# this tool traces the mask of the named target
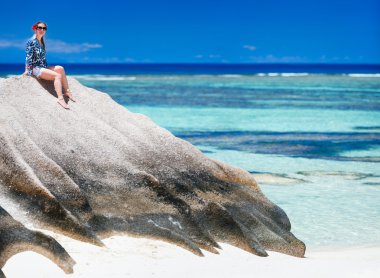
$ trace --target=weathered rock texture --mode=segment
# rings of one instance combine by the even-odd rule
[[[26,228],[24,222],[29,222],[38,227],[62,233],[76,239],[102,245],[101,239],[110,235],[124,233],[132,235],[156,238],[177,244],[201,256],[202,249],[217,253],[218,242],[226,242],[258,255],[267,256],[266,250],[272,250],[300,257],[304,255],[305,245],[290,233],[290,223],[284,211],[267,199],[260,190],[252,176],[247,172],[208,158],[192,145],[174,136],[166,130],[158,126],[144,115],[132,113],[116,103],[106,94],[84,86],[74,79],[69,79],[70,86],[78,99],[77,103],[69,103],[71,109],[67,111],[57,104],[52,82],[25,77],[0,79],[0,269],[13,254],[25,250],[33,250],[50,258],[69,274],[74,262],[62,247],[53,238]]]

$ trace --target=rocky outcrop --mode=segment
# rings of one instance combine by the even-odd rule
[[[266,250],[272,250],[300,257],[304,255],[305,245],[290,233],[290,223],[284,211],[265,197],[250,174],[245,171],[208,158],[192,145],[174,136],[143,115],[132,113],[112,100],[109,95],[84,86],[74,79],[69,79],[70,86],[77,98],[77,103],[69,103],[71,110],[65,110],[57,104],[52,82],[25,77],[0,79],[0,269],[11,255],[24,250],[33,250],[50,258],[69,274],[74,262],[60,245],[52,238],[41,233],[27,229],[30,225],[58,232],[79,240],[102,245],[102,238],[115,234],[128,234],[161,239],[183,247],[198,255],[202,255],[201,248],[218,254],[218,242],[229,243],[260,256],[267,256]]]

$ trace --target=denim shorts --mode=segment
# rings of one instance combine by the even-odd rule
[[[41,67],[37,66],[33,68],[32,73],[32,74],[38,78],[39,78],[42,73],[42,69],[46,69],[43,67]]]

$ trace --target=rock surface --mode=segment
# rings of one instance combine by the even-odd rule
[[[290,222],[284,211],[265,197],[251,175],[245,171],[208,158],[192,145],[174,136],[143,115],[132,113],[112,100],[109,95],[84,86],[74,79],[69,78],[70,89],[76,94],[77,103],[69,102],[70,110],[64,110],[57,103],[52,82],[27,77],[21,78],[14,77],[0,80],[0,270],[12,255],[25,250],[31,250],[47,256],[68,273],[72,272],[74,262],[58,242],[33,228],[49,229],[86,242],[102,245],[101,239],[114,234],[126,234],[161,239],[178,245],[202,256],[202,249],[218,254],[219,242],[229,243],[260,256],[267,256],[266,249],[301,257],[305,254],[305,245],[290,232]]]

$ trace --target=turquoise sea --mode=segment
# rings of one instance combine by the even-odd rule
[[[177,136],[189,141],[200,149],[205,155],[245,169],[255,175],[262,190],[269,198],[285,210],[291,221],[293,233],[307,244],[308,248],[319,249],[335,247],[371,246],[380,244],[380,74],[375,72],[334,72],[330,73],[269,71],[251,73],[243,71],[238,73],[202,72],[181,73],[167,72],[163,73],[101,72],[86,74],[74,71],[74,77],[85,85],[110,94],[113,99],[131,111],[145,114]]]

